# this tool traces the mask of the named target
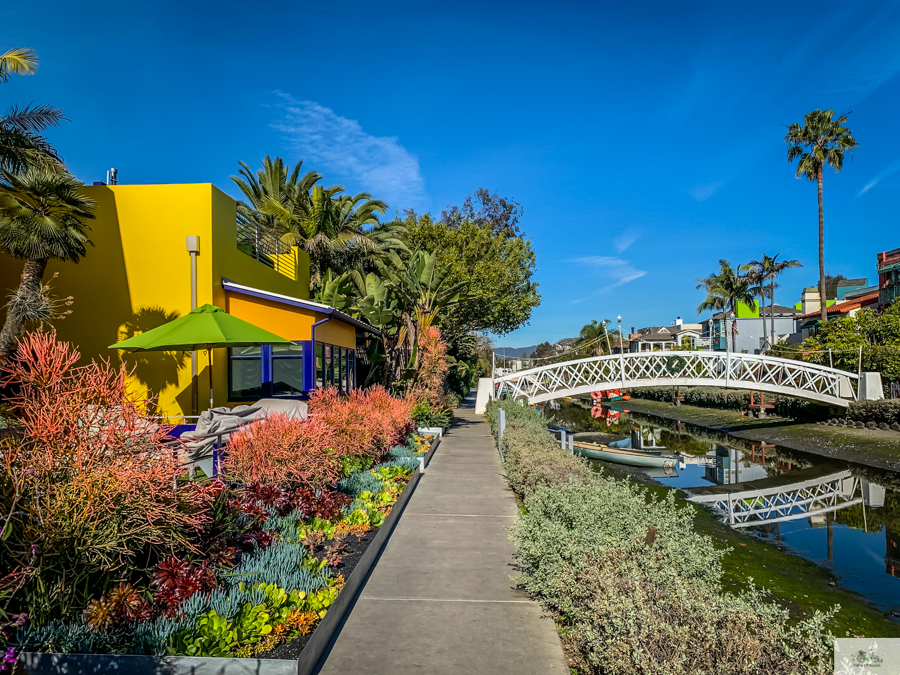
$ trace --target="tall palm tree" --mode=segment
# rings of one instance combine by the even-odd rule
[[[775,256],[771,257],[767,275],[769,280],[769,287],[770,307],[774,308],[774,292],[777,286],[775,279],[788,269],[804,266],[796,259],[786,260],[777,260],[780,254],[776,254]],[[771,332],[772,342],[774,345],[775,332],[774,309],[772,309],[771,314]]]
[[[239,162],[241,169],[238,176],[230,176],[232,180],[246,197],[249,203],[238,202],[238,219],[239,223],[268,232],[276,236],[283,236],[286,232],[283,224],[273,217],[258,210],[261,204],[270,200],[283,205],[291,205],[297,199],[307,195],[314,185],[322,179],[322,175],[314,171],[309,171],[301,177],[302,159],[292,168],[279,157],[273,159],[267,155],[262,159],[262,167],[254,173],[245,162]]]
[[[752,285],[751,292],[760,297],[760,316],[762,320],[763,336],[763,341],[767,348],[769,342],[767,331],[766,314],[766,301],[767,289],[766,284],[767,278],[767,272],[770,259],[765,253],[762,260],[753,260],[746,266]]]
[[[787,159],[789,163],[795,159],[799,159],[796,177],[805,176],[808,180],[817,182],[818,192],[819,236],[818,242],[819,272],[820,276],[819,285],[821,305],[821,321],[827,321],[825,282],[823,190],[823,171],[826,164],[835,169],[835,173],[839,173],[842,168],[845,150],[850,152],[859,145],[852,135],[852,131],[844,126],[850,112],[834,119],[834,110],[816,110],[806,113],[802,127],[797,123],[790,124],[784,140],[789,144]]]
[[[720,268],[706,277],[695,279],[698,283],[697,289],[703,288],[707,295],[705,299],[697,308],[698,315],[707,310],[722,311],[728,313],[736,312],[737,305],[741,303],[752,305],[754,301],[752,278],[746,272],[746,266],[735,269],[727,260],[721,259],[719,262]],[[731,331],[732,351],[735,351],[735,345],[734,330]]]
[[[81,194],[82,183],[65,172],[34,164],[18,174],[0,169],[0,251],[25,262],[22,271],[20,285],[15,294],[17,300],[38,305],[43,296],[42,281],[49,259],[77,262],[86,254],[86,245],[91,244],[88,234],[89,227],[85,221],[94,218],[95,202]],[[13,350],[29,319],[27,314],[8,306],[5,324],[0,332],[0,360],[5,360]]]

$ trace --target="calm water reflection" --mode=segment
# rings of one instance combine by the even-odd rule
[[[591,408],[590,403],[575,401],[553,401],[543,410],[550,424],[576,433],[576,438],[623,448],[661,448],[677,457],[675,470],[637,469],[665,485],[691,491],[743,493],[770,485],[789,485],[833,471],[850,472],[845,485],[852,486],[854,505],[782,522],[770,522],[750,528],[755,535],[788,548],[799,555],[833,571],[842,586],[859,592],[886,611],[900,611],[900,475],[766,444],[739,439],[724,433],[650,415],[627,412],[623,406]]]

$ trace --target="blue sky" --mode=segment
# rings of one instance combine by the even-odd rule
[[[238,159],[255,166],[266,153],[299,160],[352,191],[368,190],[397,208],[437,212],[483,186],[519,201],[525,210],[522,226],[536,247],[542,303],[528,325],[497,342],[520,347],[572,335],[588,320],[622,316],[625,328],[672,323],[677,314],[689,321],[702,298],[693,280],[714,270],[720,257],[739,264],[767,253],[800,260],[806,267],[786,273],[776,301],[792,305],[803,286],[815,284],[817,215],[814,184],[797,180],[785,159],[784,127],[815,107],[852,111],[850,122],[860,146],[839,176],[825,176],[826,266],[830,272],[874,279],[875,253],[900,246],[896,203],[900,192],[900,141],[895,114],[900,103],[900,3],[864,2],[774,3],[434,2],[326,3],[280,2],[51,2],[0,4],[0,51],[13,46],[33,47],[43,60],[38,76],[15,78],[0,89],[0,104],[35,102],[58,104],[72,121],[50,135],[77,176],[86,182],[104,179],[107,167],[116,166],[122,183],[211,182],[229,192]]]

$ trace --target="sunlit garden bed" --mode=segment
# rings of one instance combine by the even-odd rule
[[[74,366],[77,352],[48,336],[35,335],[23,343],[19,360],[3,374],[19,393],[11,399],[13,431],[2,439],[4,516],[2,547],[8,649],[28,653],[143,655],[159,658],[184,657],[296,659],[349,583],[351,575],[377,537],[429,447],[425,438],[412,433],[411,403],[377,388],[341,397],[332,389],[314,393],[309,402],[309,420],[273,416],[247,426],[231,437],[218,479],[190,480],[167,439],[167,429],[156,424],[145,403],[125,391],[123,374],[102,365]]]

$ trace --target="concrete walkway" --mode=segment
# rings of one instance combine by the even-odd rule
[[[513,547],[504,528],[512,524],[517,513],[516,501],[505,480],[488,424],[474,413],[474,402],[466,399],[449,433],[444,437],[321,670],[322,675],[351,674],[393,675],[418,674],[564,675],[569,672],[552,618],[544,616],[539,605],[513,587]]]

